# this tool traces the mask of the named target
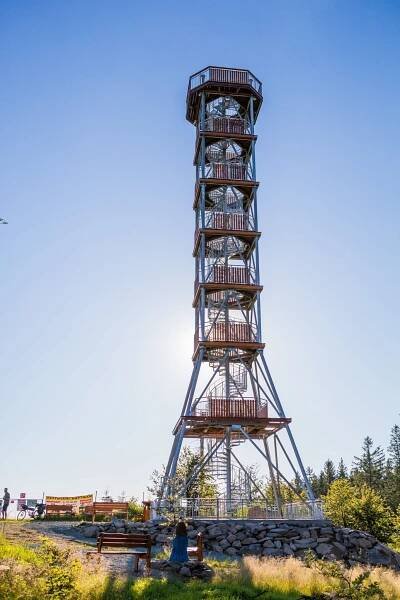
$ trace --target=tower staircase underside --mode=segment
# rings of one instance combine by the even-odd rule
[[[257,137],[253,131],[262,102],[262,85],[249,70],[209,67],[190,77],[187,98],[187,118],[196,128],[194,161],[196,177],[193,207],[195,214],[194,255],[195,263],[194,298],[195,320],[193,371],[180,416],[173,430],[174,440],[160,492],[160,499],[166,499],[171,495],[180,451],[185,438],[200,440],[201,460],[186,482],[172,492],[184,497],[189,484],[205,469],[218,481],[228,505],[236,493],[249,495],[256,484],[249,470],[238,457],[237,450],[245,443],[254,446],[266,462],[276,504],[281,504],[280,486],[283,481],[304,499],[314,502],[314,497],[290,428],[291,419],[286,416],[270,374],[264,355],[265,345],[262,340],[260,295],[262,290],[259,273],[259,242],[261,234],[258,227],[255,146]],[[199,370],[208,370],[207,384],[199,386]],[[300,490],[292,484],[294,478],[300,485]]]

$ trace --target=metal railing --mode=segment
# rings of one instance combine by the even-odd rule
[[[209,66],[191,76],[189,82],[189,91],[193,90],[198,87],[208,82],[248,85],[255,90],[258,94],[262,95],[262,84],[250,71],[243,69],[237,69]]]
[[[205,218],[205,229],[215,229],[239,231],[255,231],[255,225],[253,216],[243,211],[231,211],[223,212],[222,210],[215,210],[206,211]],[[200,212],[197,219],[194,237],[196,241],[198,233],[198,229],[201,228],[201,222],[202,220]]]
[[[239,284],[244,285],[257,285],[256,272],[253,267],[227,266],[216,264],[207,268],[205,274],[205,280],[200,283],[210,283],[231,284],[234,286]],[[230,298],[226,298],[226,294],[223,292],[215,292],[211,298],[213,302],[221,304],[227,301],[229,306],[235,305],[238,308],[237,304],[241,297],[230,294]],[[196,276],[194,283],[194,292],[195,294],[201,279],[201,273],[199,272]]]
[[[213,229],[219,229],[234,230],[247,231],[249,228],[249,219],[247,214],[243,212],[226,212],[212,211],[206,214],[206,227]]]
[[[195,404],[196,406],[194,415],[206,418],[240,418],[245,419],[264,418],[268,418],[267,408],[266,404],[260,407],[255,397],[242,397],[230,398],[210,397],[201,399],[200,401],[196,400]]]
[[[256,276],[254,268],[235,266],[226,266],[217,264],[212,266],[206,273],[206,283],[213,283],[236,284],[256,284]]]
[[[235,135],[250,134],[251,132],[251,125],[248,119],[244,119],[240,117],[218,116],[210,116],[204,121],[204,126],[199,130],[218,133],[227,133]]]
[[[257,331],[255,326],[246,322],[243,322],[230,320],[229,322],[222,321],[210,322],[206,322],[205,327],[205,338],[207,341],[220,342],[257,342]]]
[[[253,500],[246,498],[232,498],[230,501],[224,498],[180,498],[177,502],[176,508],[183,518],[190,519],[271,519],[304,520],[320,519],[324,518],[322,501],[318,500],[311,502],[307,501],[301,502],[283,504],[280,508],[274,504],[269,504],[265,501],[261,499]]]
[[[205,324],[205,334],[204,339],[201,333],[201,328],[196,329],[194,335],[194,346],[195,350],[200,342],[221,342],[228,345],[234,345],[236,343],[257,343],[257,329],[255,325],[242,321],[235,321],[231,320],[227,323],[220,321],[207,321]]]
[[[249,164],[242,163],[238,160],[237,162],[216,162],[208,163],[205,167],[206,171],[204,177],[208,178],[226,180],[252,180],[252,177]]]

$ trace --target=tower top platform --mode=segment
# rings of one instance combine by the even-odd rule
[[[192,75],[189,80],[186,103],[187,107],[186,117],[189,122],[196,123],[200,102],[200,92],[204,91],[206,94],[206,101],[220,95],[230,95],[235,98],[238,102],[244,106],[248,103],[248,97],[253,96],[255,100],[254,105],[254,117],[256,119],[262,103],[262,83],[248,70],[244,69],[209,66]]]

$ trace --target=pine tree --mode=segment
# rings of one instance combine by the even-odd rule
[[[336,472],[334,464],[332,460],[328,459],[324,464],[323,468],[317,480],[317,486],[319,490],[319,495],[326,495],[328,491],[329,487],[336,478]]]
[[[334,464],[332,460],[328,459],[325,463],[323,469],[327,486],[329,487],[331,484],[336,478],[336,472]]]
[[[344,479],[348,478],[348,470],[346,466],[342,457],[341,458],[338,465],[337,472],[337,478],[340,479]]]
[[[388,448],[388,453],[390,457],[393,469],[396,470],[396,469],[400,470],[400,428],[397,424],[392,427],[389,447]]]
[[[316,498],[319,498],[321,494],[319,482],[318,478],[314,471],[310,466],[306,470],[307,476],[309,480],[314,494]]]
[[[320,495],[325,496],[328,490],[328,487],[324,471],[322,470],[319,475],[318,478],[318,486]]]
[[[394,425],[391,431],[390,443],[388,449],[389,459],[386,466],[386,472],[384,489],[384,493],[386,500],[393,510],[397,510],[400,505],[400,428],[398,425]]]
[[[385,455],[380,445],[373,449],[373,441],[368,435],[364,440],[362,448],[363,451],[361,457],[354,457],[354,467],[352,475],[355,482],[359,485],[366,484],[372,488],[377,490],[382,489],[384,483],[385,465]]]

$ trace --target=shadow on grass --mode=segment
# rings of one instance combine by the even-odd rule
[[[287,594],[269,589],[261,589],[249,584],[232,581],[219,582],[181,581],[169,581],[165,579],[142,578],[134,580],[130,579],[123,582],[120,579],[110,576],[102,594],[99,598],[103,600],[227,600],[295,600],[300,595]]]

